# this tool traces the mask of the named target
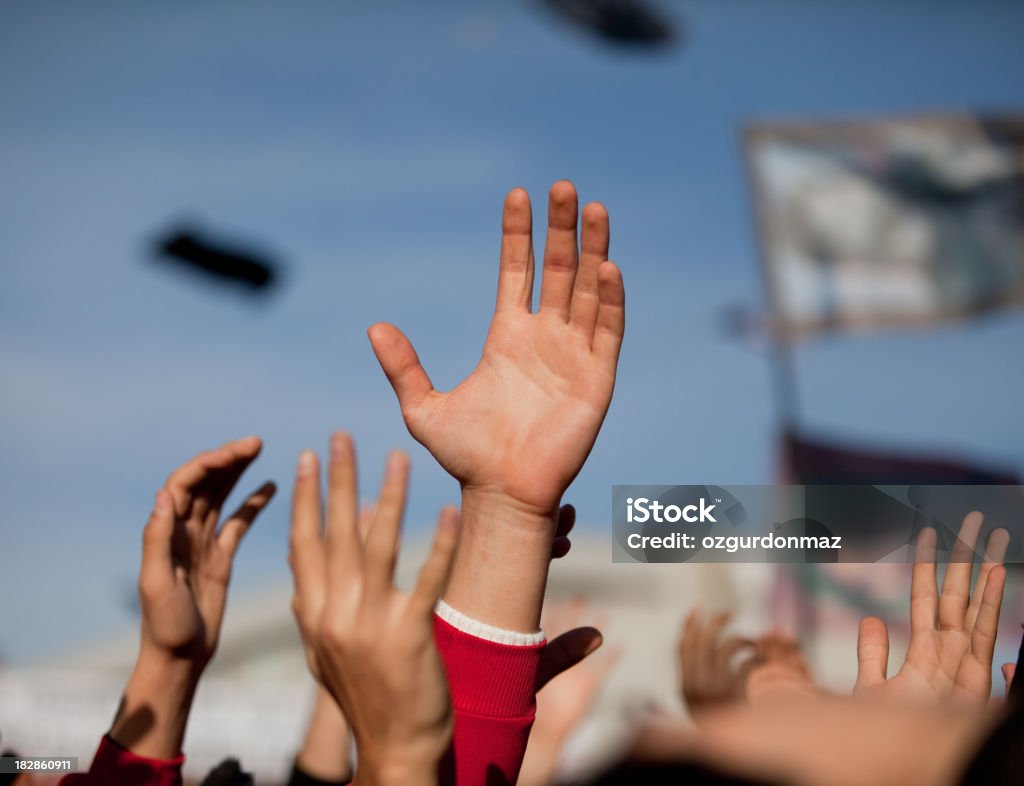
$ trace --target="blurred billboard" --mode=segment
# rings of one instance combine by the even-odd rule
[[[1024,302],[1024,117],[927,116],[863,121],[771,123],[749,125],[745,141],[777,334],[787,339],[828,330],[918,326],[975,315]]]

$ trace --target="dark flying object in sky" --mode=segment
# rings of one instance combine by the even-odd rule
[[[676,42],[679,33],[674,23],[641,0],[541,0],[541,4],[578,27],[609,42],[638,47],[663,47]]]
[[[211,280],[218,279],[223,282],[241,285],[249,292],[264,294],[270,292],[279,281],[280,273],[278,264],[260,252],[211,238],[186,227],[175,230],[156,242],[156,250],[158,260],[174,263],[185,269],[204,274]]]

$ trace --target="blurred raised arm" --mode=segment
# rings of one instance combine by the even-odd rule
[[[139,654],[109,734],[101,745],[88,775],[65,778],[66,784],[166,784],[180,782],[182,743],[194,693],[200,677],[217,649],[234,557],[247,530],[275,493],[275,486],[268,482],[250,494],[236,511],[221,521],[221,508],[243,473],[261,451],[262,443],[257,437],[246,437],[197,456],[173,472],[156,495],[154,507],[144,531],[139,586],[142,616]]]

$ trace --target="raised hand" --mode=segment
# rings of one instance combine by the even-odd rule
[[[681,692],[683,700],[693,717],[698,718],[705,710],[743,699],[746,675],[753,666],[756,643],[752,640],[737,636],[720,637],[731,618],[731,612],[718,613],[705,623],[699,611],[693,610],[686,616],[678,645],[677,652],[681,676]]]
[[[386,324],[373,325],[368,333],[375,353],[395,391],[408,429],[462,485],[461,537],[445,601],[474,619],[512,631],[537,631],[550,558],[564,553],[569,542],[557,539],[560,498],[588,456],[610,402],[624,327],[624,292],[620,270],[608,260],[608,213],[596,202],[583,209],[581,240],[577,245],[578,200],[572,184],[562,180],[551,188],[539,310],[532,312],[534,268],[531,206],[525,190],[514,189],[505,200],[497,301],[481,359],[469,377],[448,393],[435,390],[408,340],[397,328]]]
[[[401,451],[390,454],[382,489],[365,540],[359,537],[355,456],[350,437],[340,433],[332,437],[326,515],[322,516],[316,456],[308,451],[301,455],[294,493],[290,561],[295,582],[294,608],[313,672],[338,703],[352,729],[358,752],[357,778],[368,783],[436,784],[436,768],[451,739],[453,716],[444,669],[434,643],[433,610],[447,580],[457,539],[458,515],[454,508],[445,508],[440,517],[433,545],[413,593],[400,593],[392,584],[408,480],[408,459]]]
[[[245,532],[274,495],[275,486],[268,482],[252,493],[237,510],[221,523],[221,508],[243,472],[257,456],[263,444],[257,437],[246,437],[197,456],[173,472],[156,496],[154,509],[144,531],[139,587],[142,615],[142,631],[139,658],[111,730],[111,737],[140,755],[169,759],[178,754],[196,682],[217,648],[222,623],[233,559]]]
[[[1005,581],[1005,569],[1001,566],[1009,541],[1007,530],[995,529],[989,537],[984,558],[972,593],[971,580],[975,550],[983,519],[980,513],[972,512],[965,517],[943,579],[941,595],[937,590],[935,556],[936,534],[933,529],[922,529],[917,542],[911,592],[911,639],[904,664],[894,677],[886,679],[889,648],[887,627],[881,619],[872,616],[861,621],[858,645],[858,673],[854,694],[874,693],[881,696],[914,701],[935,702],[949,700],[976,703],[988,702],[991,690],[992,662]]]
[[[214,654],[219,637],[234,556],[242,538],[255,518],[273,496],[276,487],[270,482],[258,489],[219,527],[221,507],[244,471],[259,453],[262,445],[258,438],[248,437],[199,455],[175,471],[157,494],[154,510],[144,531],[142,568],[139,579],[143,625],[143,645],[204,665]]]
[[[515,188],[505,200],[497,302],[481,359],[473,372],[450,392],[435,391],[409,340],[394,326],[377,323],[368,332],[375,353],[398,398],[405,421],[411,433],[467,491],[494,494],[527,512],[552,522],[563,492],[579,471],[593,445],[611,399],[624,327],[624,292],[620,270],[607,260],[609,239],[608,216],[603,206],[594,202],[583,209],[580,247],[577,243],[577,195],[571,183],[562,180],[551,188],[539,310],[532,313],[534,266],[531,207],[527,192]]]
[[[566,741],[586,716],[612,668],[617,662],[620,654],[617,648],[594,654],[604,642],[600,631],[594,627],[574,627],[586,611],[586,602],[578,600],[570,603],[556,605],[545,611],[544,628],[549,634],[558,633],[545,647],[538,676],[537,715],[530,736],[517,786],[543,786],[554,782],[559,757]]]

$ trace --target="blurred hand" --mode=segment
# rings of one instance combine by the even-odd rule
[[[314,706],[308,722],[301,749],[296,757],[295,767],[307,776],[313,776],[319,780],[334,783],[349,783],[353,776],[353,764],[351,758],[351,732],[347,721],[339,705],[323,685],[318,685]],[[360,541],[364,548],[366,539],[376,514],[376,505],[364,505],[359,512],[357,525]],[[312,673],[318,676],[319,670],[313,658],[310,665]]]
[[[748,701],[754,704],[769,700],[797,695],[814,696],[822,692],[814,680],[798,643],[794,638],[780,633],[769,633],[756,640],[757,653],[746,677],[745,694]]]
[[[199,455],[176,470],[157,494],[154,510],[143,534],[143,553],[139,584],[142,612],[142,640],[144,649],[158,651],[168,657],[187,660],[202,668],[213,656],[218,642],[234,555],[243,537],[259,512],[267,505],[276,490],[273,484],[267,483],[258,489],[218,528],[222,506],[243,472],[258,454],[262,446],[258,438],[248,437]]]
[[[109,735],[140,756],[167,760],[178,755],[198,678],[215,652],[219,640],[233,560],[243,535],[274,494],[275,486],[268,482],[255,491],[219,526],[221,508],[245,469],[257,457],[262,445],[257,437],[247,437],[201,454],[174,471],[156,496],[155,506],[143,534],[142,563],[139,578],[142,617],[140,653]]]
[[[734,705],[709,711],[696,731],[658,718],[638,736],[638,754],[649,758],[702,762],[720,772],[765,783],[785,783],[797,786],[952,786],[960,782],[964,768],[997,718],[988,708],[909,705],[824,697],[804,698],[753,705]]]
[[[408,458],[401,452],[391,453],[370,529],[363,544],[358,533],[356,469],[353,445],[348,435],[339,432],[332,439],[325,527],[321,525],[319,481],[316,456],[308,451],[301,455],[294,493],[290,560],[296,585],[293,605],[315,675],[339,704],[352,729],[357,744],[357,778],[368,783],[436,784],[436,768],[451,739],[453,716],[443,665],[434,644],[433,610],[446,583],[457,538],[457,512],[447,507],[441,514],[430,554],[412,594],[401,593],[392,585],[408,479]]]
[[[491,496],[552,526],[564,490],[578,473],[594,443],[611,399],[624,325],[624,293],[620,270],[607,259],[609,236],[607,211],[596,202],[583,209],[581,247],[577,247],[577,195],[571,183],[561,180],[551,188],[539,311],[531,314],[534,271],[531,206],[523,189],[514,189],[505,200],[497,302],[480,363],[468,377],[450,392],[435,391],[409,340],[393,325],[376,324],[368,331],[373,350],[394,389],[410,432],[462,486],[464,493]]]
[[[858,645],[858,675],[854,692],[858,695],[869,693],[889,698],[930,702],[950,700],[978,703],[988,702],[991,691],[992,662],[1005,581],[1005,569],[1001,566],[1009,540],[1007,530],[995,529],[989,537],[984,560],[972,593],[971,584],[974,551],[983,519],[979,512],[966,515],[946,569],[940,595],[937,590],[935,558],[936,534],[933,529],[922,529],[917,542],[911,592],[911,639],[904,664],[894,677],[886,679],[889,647],[887,627],[881,619],[872,616],[861,621]]]
[[[328,783],[348,783],[352,781],[353,773],[350,751],[351,741],[348,724],[338,704],[326,689],[319,686],[313,709],[309,719],[301,748],[296,757],[295,766],[304,774]]]
[[[695,719],[705,710],[742,699],[747,675],[754,664],[755,641],[733,635],[720,640],[720,634],[731,619],[731,612],[715,614],[705,625],[699,611],[693,610],[686,616],[677,651],[681,675],[681,693],[684,702]]]
[[[566,741],[586,716],[607,676],[618,660],[620,654],[616,649],[588,658],[602,646],[603,638],[597,627],[574,627],[586,613],[586,601],[578,600],[571,603],[554,604],[545,614],[544,627],[549,635],[558,633],[545,647],[538,676],[537,711],[517,786],[545,786],[553,781],[559,757]]]

